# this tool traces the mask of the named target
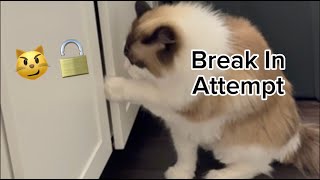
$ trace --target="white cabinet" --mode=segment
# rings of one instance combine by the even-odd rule
[[[128,76],[128,74],[124,71],[123,66],[125,58],[123,54],[123,49],[126,38],[128,32],[132,22],[135,17],[134,5],[134,1],[130,2],[126,1],[99,1],[98,3],[100,24],[101,24],[101,28],[105,59],[106,63],[106,72],[108,76]],[[135,119],[138,109],[138,105],[132,105],[125,102],[118,103],[114,102],[111,102],[110,105],[112,124],[114,136],[115,148],[118,149],[122,149],[124,148]]]
[[[101,2],[95,3],[91,1],[83,2],[70,1],[66,2],[5,2],[1,1],[1,8],[1,135],[1,178],[98,178],[106,164],[111,154],[113,149],[124,149],[138,111],[139,105],[132,105],[125,103],[110,103],[111,107],[109,113],[104,93],[104,79],[102,71],[104,67],[108,76],[129,76],[123,69],[124,58],[123,53],[123,48],[131,23],[135,17],[134,6],[135,2],[125,1]],[[89,74],[65,78],[61,77],[60,57],[60,46],[66,39],[75,39],[80,42],[87,57]],[[16,49],[21,49],[25,51],[33,51],[39,45],[43,46],[45,56],[49,65],[47,72],[36,80],[30,80],[20,77],[16,71]],[[78,56],[79,52],[75,45],[68,45],[65,50],[66,56]],[[96,22],[100,19],[101,34],[103,49],[100,53],[98,27]],[[148,1],[151,6],[156,6],[156,2]],[[105,68],[101,62],[102,57],[105,61]],[[115,141],[112,145],[111,136]],[[108,119],[110,113],[112,119]]]
[[[134,7],[135,1],[98,1],[99,18],[100,20],[102,36],[103,48],[106,64],[106,71],[108,76],[120,76],[129,77],[129,76],[123,67],[125,57],[123,53],[124,44],[132,23],[136,16]],[[115,149],[124,149],[134,122],[139,106],[140,105],[135,105],[125,102],[119,103],[111,102],[110,105],[112,121],[112,126],[114,135]],[[151,7],[155,7],[158,3],[155,1],[147,1]]]
[[[2,114],[1,113],[0,120],[0,158],[0,171],[1,179],[9,179],[13,178],[12,166],[11,164],[9,152],[6,135],[3,122]]]
[[[1,2],[1,106],[12,169],[14,178],[98,178],[102,171],[112,151],[111,137],[106,102],[103,90],[103,79],[94,5],[94,2],[74,2]],[[66,39],[76,39],[81,42],[88,61],[89,74],[62,79],[60,65],[60,46]],[[16,73],[16,48],[28,51],[34,50],[38,45],[42,45],[49,67],[46,73],[37,80],[24,79]],[[66,49],[66,56],[78,55],[78,49],[73,45],[68,45]]]

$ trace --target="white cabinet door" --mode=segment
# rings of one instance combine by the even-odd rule
[[[0,178],[3,179],[12,179],[13,177],[12,169],[9,152],[7,142],[3,121],[2,115],[0,112]]]
[[[125,71],[123,67],[125,57],[123,54],[123,50],[126,38],[129,31],[132,23],[136,16],[134,6],[135,8],[135,1],[104,1],[106,2],[99,1],[98,4],[100,23],[102,35],[102,39],[104,48],[104,54],[106,63],[106,70],[107,76],[117,76],[130,77]],[[118,103],[111,102],[110,104],[112,123],[114,142],[115,149],[124,149],[138,111],[139,106],[137,105],[130,104],[126,102]],[[155,7],[158,3],[155,1],[146,1],[152,6],[150,7]]]
[[[1,105],[11,158],[14,178],[98,178],[102,171],[111,153],[112,149],[106,102],[103,89],[103,79],[97,32],[96,20],[93,2],[5,2],[1,1]],[[76,39],[81,42],[88,61],[89,74],[66,78],[61,78],[60,60],[60,46],[66,39]],[[16,73],[16,49],[30,51],[34,49],[41,44],[44,48],[44,54],[49,65],[47,72],[37,80],[24,79]],[[66,48],[66,56],[78,55],[78,50],[75,45],[70,44]]]

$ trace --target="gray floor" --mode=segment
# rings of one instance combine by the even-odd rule
[[[168,167],[174,164],[176,158],[172,144],[168,133],[161,122],[161,121],[155,118],[147,112],[143,111],[140,111],[126,147],[124,151],[115,151],[112,155],[101,176],[101,178],[130,179],[163,179],[163,174]],[[201,178],[209,169],[218,169],[224,166],[213,158],[210,152],[206,152],[200,149],[199,150],[199,157],[197,170],[196,174],[197,178]],[[299,101],[298,104],[303,121],[310,122],[319,123],[319,102],[313,101]],[[272,175],[276,179],[307,179],[294,167],[277,164],[272,164],[275,170]],[[256,178],[270,178],[265,176],[260,176]]]

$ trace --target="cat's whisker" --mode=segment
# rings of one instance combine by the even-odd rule
[[[48,66],[48,67],[50,66],[46,63],[43,63],[39,65],[39,67]]]
[[[16,70],[17,73],[19,71],[27,68],[24,67],[18,67]]]

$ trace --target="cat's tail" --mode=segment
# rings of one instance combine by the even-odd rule
[[[319,150],[320,146],[319,129],[320,128],[319,124],[303,124],[300,130],[300,147],[293,156],[292,155],[289,161],[294,165],[306,176],[314,176],[319,177],[320,175],[319,165],[320,161]]]

